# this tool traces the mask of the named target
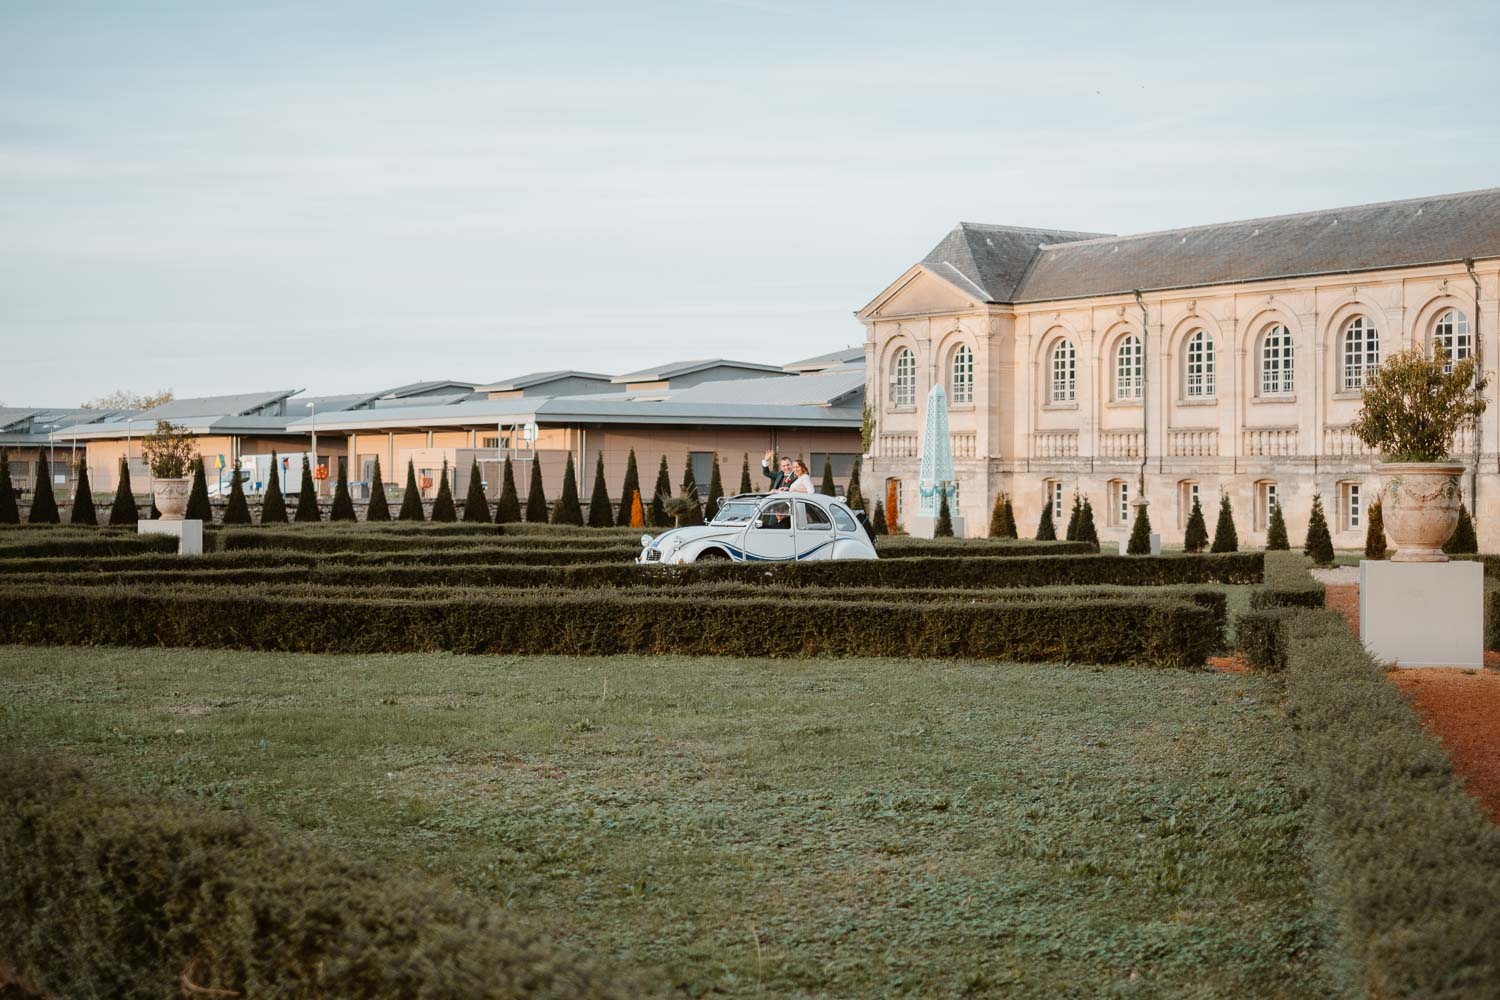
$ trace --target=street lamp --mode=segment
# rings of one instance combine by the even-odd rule
[[[317,449],[316,424],[315,423],[316,417],[315,402],[306,402],[306,407],[310,410],[312,463],[315,473],[318,460]],[[316,479],[316,475],[314,475],[316,493],[321,496],[322,491],[322,481]]]

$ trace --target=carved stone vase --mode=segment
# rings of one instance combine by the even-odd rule
[[[1382,482],[1382,510],[1385,530],[1397,550],[1392,562],[1447,562],[1449,557],[1441,550],[1457,528],[1461,495],[1460,479],[1466,468],[1462,463],[1441,462],[1437,463],[1384,463],[1376,467]]]
[[[191,478],[162,479],[158,478],[153,480],[153,499],[163,521],[183,521],[191,489]]]

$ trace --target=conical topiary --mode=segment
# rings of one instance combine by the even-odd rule
[[[871,526],[876,536],[884,536],[888,534],[888,529],[885,505],[883,501],[877,499],[873,518],[872,519]]]
[[[712,521],[716,515],[721,501],[724,495],[717,451],[713,456],[710,481],[704,509],[704,516],[706,521]]]
[[[632,518],[631,503],[631,498],[640,492],[638,468],[635,453],[632,448],[628,454],[625,474],[620,495],[622,499],[616,520],[617,526],[629,526]]]
[[[288,521],[283,493],[280,482],[280,461],[274,449],[271,458],[269,475],[262,503],[260,523],[264,525],[269,524],[284,524]]]
[[[1072,505],[1064,537],[1066,541],[1078,541],[1078,535],[1082,510],[1082,505],[1080,493],[1075,489]]]
[[[140,519],[132,486],[128,462],[123,456],[120,460],[117,487],[108,522],[112,526],[125,526],[136,525]],[[8,480],[0,475],[0,489],[8,488]],[[1,506],[4,499],[0,499]],[[0,523],[4,523],[1,516]]]
[[[81,459],[77,468],[77,481],[69,519],[70,525],[98,526],[98,516],[92,496],[87,467]]]
[[[468,523],[492,523],[492,518],[477,459],[472,459],[463,516],[463,520]]]
[[[1185,531],[1184,540],[1184,549],[1189,553],[1202,553],[1209,544],[1209,538],[1199,497],[1194,495],[1192,507]]]
[[[1278,501],[1273,504],[1267,530],[1267,537],[1266,550],[1271,551],[1289,551],[1289,540],[1283,513],[1281,506]]]
[[[1319,565],[1331,564],[1334,560],[1334,551],[1328,526],[1319,494],[1314,493],[1304,548],[1304,554],[1309,556]]]
[[[347,469],[347,460],[345,456],[339,456],[337,460],[337,479],[330,514],[330,521],[341,522],[353,522],[358,520],[349,487]]]
[[[883,520],[888,535],[897,535],[900,529],[899,518],[899,496],[898,481],[893,478],[887,480],[886,496],[884,505]]]
[[[1477,553],[1478,549],[1477,537],[1473,522],[1465,504],[1461,502],[1458,523],[1454,533],[1442,548],[1443,552],[1450,555],[1471,554]]]
[[[697,504],[697,513],[690,512],[680,515],[676,518],[678,525],[695,525],[703,523],[703,512],[698,488],[692,467],[691,454],[686,458],[681,488],[681,496]]]
[[[1090,500],[1085,495],[1082,505],[1077,541],[1088,543],[1092,545],[1096,552],[1099,548],[1099,540],[1092,506]]]
[[[753,492],[753,486],[750,469],[748,453],[744,453],[742,468],[742,474],[739,486],[739,494],[747,494]]]
[[[418,484],[413,461],[409,459],[408,466],[408,473],[402,503],[398,513],[398,521],[424,522],[426,518],[424,506]]]
[[[527,499],[525,507],[525,521],[532,523],[546,523],[548,519],[548,505],[544,490],[542,473],[539,458],[534,456],[532,460]]]
[[[989,526],[988,537],[995,539],[1004,538],[1004,513],[1005,493],[997,492],[994,502]]]
[[[1055,541],[1057,537],[1053,516],[1053,504],[1049,493],[1049,495],[1044,502],[1036,534],[1036,541]]]
[[[300,523],[308,523],[321,522],[322,516],[316,492],[309,458],[304,454],[302,461],[301,480],[296,507],[293,516],[294,521]]]
[[[560,525],[583,526],[584,522],[581,507],[574,464],[571,451],[567,456],[560,496],[552,511],[551,522]]]
[[[947,490],[940,487],[939,492],[940,498],[938,514],[934,528],[934,537],[942,537],[949,538],[953,537],[953,527],[948,499]]]
[[[1148,511],[1148,505],[1144,503],[1135,503],[1136,512],[1127,546],[1127,555],[1151,555],[1151,527]]]
[[[1238,539],[1230,500],[1227,493],[1221,493],[1221,502],[1216,527],[1210,549],[1211,553],[1221,553],[1236,552],[1238,548]]]
[[[521,508],[515,482],[511,457],[507,455],[503,464],[501,493],[495,510],[495,521],[498,524],[521,522]]]
[[[819,488],[819,492],[826,496],[836,496],[836,486],[834,479],[831,462],[831,456],[825,455],[825,460],[822,475],[822,481]]]
[[[243,486],[243,478],[238,468],[232,470],[231,479],[230,494],[225,509],[223,523],[227,525],[249,525],[253,523]]]
[[[1366,558],[1374,560],[1382,560],[1388,557],[1388,549],[1383,524],[1382,501],[1377,498],[1368,511],[1365,551]]]
[[[430,520],[435,523],[457,523],[457,515],[455,503],[452,495],[448,464],[444,457],[441,469],[438,493],[434,501]]]
[[[380,523],[390,521],[389,505],[384,486],[381,466],[377,455],[372,466],[370,491],[366,511],[365,521]]]
[[[212,509],[207,490],[204,458],[200,455],[193,463],[192,482],[186,508],[183,517],[187,520],[200,520],[206,525],[211,524],[213,520]]]
[[[27,520],[27,524],[58,524],[60,519],[52,484],[51,461],[39,459],[40,472],[37,476],[31,507]]]
[[[661,461],[653,493],[649,506],[649,515],[650,525],[654,527],[668,527],[668,520],[664,505],[666,500],[672,497],[669,470],[666,456],[663,454]]]
[[[865,503],[862,493],[860,481],[861,463],[861,458],[856,456],[853,463],[846,495],[846,502],[851,509],[858,510],[864,509]]]
[[[638,489],[631,494],[630,514],[629,527],[636,528],[641,528],[645,527],[645,514]]]
[[[1004,514],[1003,537],[1015,540],[1019,540],[1018,527],[1015,517],[1013,502],[1012,498],[1006,492],[1004,504]]]
[[[590,527],[606,528],[616,525],[616,517],[611,505],[605,480],[603,455],[602,451],[597,455],[595,479],[591,493],[588,523]],[[626,505],[622,503],[622,508]]]
[[[7,525],[16,525],[20,524],[19,508],[16,500],[16,496],[10,474],[8,456],[4,450],[0,448],[0,524]]]

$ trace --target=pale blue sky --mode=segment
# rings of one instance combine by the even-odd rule
[[[1493,186],[1500,182],[1498,11],[1493,4],[1248,4],[1218,12],[1202,4],[824,4],[753,0],[712,3],[22,3],[0,0],[0,401],[69,405],[119,387],[192,395],[298,386],[318,393],[376,388],[423,378],[492,379],[550,367],[622,371],[674,358],[712,355],[781,362],[860,342],[862,331],[850,315],[961,220],[1128,232]]]

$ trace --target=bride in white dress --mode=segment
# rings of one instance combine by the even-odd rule
[[[793,460],[793,470],[796,478],[788,488],[789,492],[794,492],[811,494],[815,492],[809,470],[805,463],[800,460]]]

